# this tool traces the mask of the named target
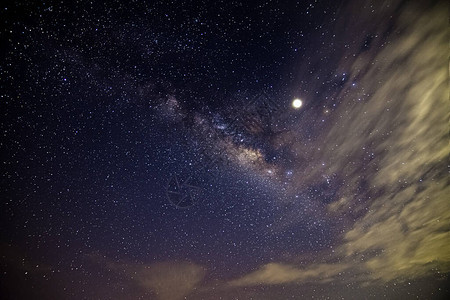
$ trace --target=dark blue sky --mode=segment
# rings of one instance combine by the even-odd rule
[[[409,298],[444,299],[448,296],[449,248],[449,187],[446,169],[448,142],[446,90],[447,17],[445,4],[435,1],[301,1],[116,1],[103,4],[80,1],[35,3],[20,1],[2,5],[0,81],[1,141],[0,277],[2,299],[202,299]],[[303,105],[297,110],[290,103],[300,97]]]

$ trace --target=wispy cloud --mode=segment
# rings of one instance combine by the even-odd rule
[[[331,278],[341,273],[347,269],[349,265],[343,264],[317,264],[304,269],[295,267],[291,265],[278,263],[269,263],[257,270],[240,278],[233,280],[228,283],[232,286],[248,286],[264,284],[265,285],[271,285],[289,283],[300,283],[309,281],[322,282],[326,282]]]
[[[348,219],[340,240],[335,247],[335,263],[320,264],[316,263],[300,268],[294,263],[272,263],[264,265],[257,270],[230,282],[231,286],[248,286],[262,284],[302,283],[311,280],[335,280],[341,271],[359,270],[367,274],[359,278],[366,282],[398,280],[402,278],[416,279],[437,272],[450,272],[450,203],[448,199],[450,188],[447,171],[448,143],[448,25],[447,7],[438,4],[428,7],[410,3],[403,11],[390,30],[390,37],[375,47],[357,55],[345,54],[338,68],[347,72],[351,78],[338,96],[342,101],[329,117],[329,127],[315,140],[320,150],[308,151],[309,145],[302,141],[295,143],[291,150],[307,158],[297,173],[298,190],[321,181],[324,174],[338,174],[344,183],[337,189],[335,201],[323,207],[331,217]],[[296,225],[296,214],[288,214],[290,224]],[[383,6],[384,17],[388,17],[391,12]],[[285,140],[293,140],[292,133],[286,133]]]
[[[343,247],[347,256],[356,255],[372,274],[372,278],[387,280],[395,279],[399,277],[407,277],[412,278],[426,275],[432,271],[450,272],[450,236],[449,232],[450,214],[448,199],[450,188],[446,183],[439,183],[418,193],[415,187],[408,188],[385,200],[384,205],[373,205],[365,216],[354,225],[353,229],[345,234],[345,243]]]
[[[368,200],[369,205],[361,205],[351,197],[351,189],[345,190],[346,205],[340,205],[339,213],[350,207],[362,206],[366,211],[363,217],[354,223],[353,228],[345,234],[343,247],[346,255],[357,255],[375,279],[391,280],[405,275],[411,278],[422,276],[437,269],[446,272],[450,271],[450,203],[448,199],[450,191],[446,168],[446,162],[449,152],[447,123],[449,115],[448,105],[447,70],[446,66],[448,34],[446,30],[446,14],[444,8],[437,6],[424,12],[416,9],[406,10],[400,19],[398,26],[403,31],[373,59],[360,81],[361,85],[370,87],[376,85],[366,105],[349,109],[351,116],[342,127],[338,127],[330,133],[330,137],[338,133],[341,128],[349,128],[347,147],[342,147],[337,155],[342,158],[356,146],[372,148],[373,158],[361,171],[364,176],[364,168],[373,170],[367,176],[369,194],[377,196]]]

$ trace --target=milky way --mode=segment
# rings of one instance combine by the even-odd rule
[[[1,115],[2,190],[0,239],[1,293],[8,299],[329,299],[404,298],[447,299],[450,267],[450,214],[448,166],[448,4],[437,1],[271,1],[256,3],[229,1],[135,2],[100,5],[80,2],[35,4],[19,2],[2,7]],[[302,99],[297,108],[293,99]]]

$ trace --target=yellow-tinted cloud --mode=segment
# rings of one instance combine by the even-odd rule
[[[302,282],[314,279],[335,279],[337,274],[344,269],[350,272],[356,270],[367,273],[358,277],[362,281],[370,282],[420,278],[435,272],[450,272],[450,185],[447,172],[449,107],[448,100],[448,8],[438,3],[431,7],[423,7],[418,4],[411,3],[402,9],[401,15],[391,30],[391,35],[383,46],[379,45],[350,59],[351,54],[347,53],[338,67],[350,74],[348,85],[338,96],[342,101],[329,117],[332,125],[317,138],[318,147],[310,151],[311,146],[302,141],[297,142],[292,150],[305,156],[305,164],[296,171],[299,190],[320,181],[324,174],[338,174],[345,181],[337,192],[337,200],[326,207],[326,211],[337,218],[349,216],[347,224],[352,223],[336,247],[336,264],[319,265],[314,263],[303,269],[298,269],[294,264],[266,264],[258,270],[233,281],[232,285],[278,284],[290,282]],[[387,18],[391,12],[385,10],[383,18]],[[293,139],[288,132],[285,138],[289,141]],[[351,82],[356,82],[358,87],[352,87]]]
[[[413,278],[426,275],[434,269],[443,272],[450,272],[450,236],[448,229],[450,222],[450,213],[448,197],[450,193],[450,187],[441,182],[417,194],[413,187],[400,192],[390,199],[386,199],[385,205],[379,205],[371,207],[370,212],[363,218],[354,224],[354,228],[345,234],[346,243],[344,247],[347,255],[356,255],[362,258],[366,256],[365,265],[371,272],[373,278],[387,280],[403,277]]]
[[[364,123],[362,118],[355,118],[364,128],[365,124],[373,124],[367,133],[377,136],[374,152],[381,155],[375,159],[376,171],[369,179],[370,188],[380,195],[368,206],[366,215],[354,224],[353,229],[346,233],[344,246],[346,255],[357,254],[371,272],[373,278],[387,280],[404,277],[413,278],[423,276],[436,269],[446,272],[450,271],[450,203],[447,198],[450,193],[448,178],[446,174],[446,161],[449,153],[448,140],[448,72],[446,67],[448,35],[446,28],[447,20],[446,10],[437,6],[425,13],[414,10],[408,11],[401,21],[411,25],[403,28],[403,34],[376,56],[376,62],[360,83],[369,85],[370,81],[383,82],[374,92],[365,108],[367,115],[379,116],[379,120]],[[388,110],[394,110],[396,114],[391,114]],[[395,61],[403,62],[396,66]]]
[[[302,269],[291,265],[278,263],[270,263],[263,266],[259,269],[238,279],[233,280],[228,283],[232,286],[248,286],[264,284],[265,285],[271,285],[289,283],[299,283],[307,281],[325,282],[347,269],[349,265],[341,264],[318,264]]]
[[[140,286],[153,291],[159,299],[165,300],[168,299],[182,299],[196,288],[203,278],[205,274],[205,269],[198,265],[187,262],[176,263],[178,262],[159,262],[153,264],[140,266],[136,268],[136,279]]]
[[[120,262],[114,262],[98,254],[89,255],[91,260],[115,272],[124,276],[123,281],[140,287],[146,293],[151,292],[157,299],[166,300],[172,300],[183,299],[197,288],[203,279],[206,273],[206,269],[201,266],[191,262],[183,261],[167,261],[144,264]]]

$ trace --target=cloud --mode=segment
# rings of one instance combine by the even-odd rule
[[[374,170],[368,177],[369,193],[377,196],[364,207],[366,214],[355,222],[352,229],[345,234],[343,248],[346,255],[356,255],[371,273],[372,278],[386,281],[404,277],[413,278],[424,276],[436,270],[450,272],[450,204],[448,200],[450,188],[446,171],[448,152],[448,71],[445,65],[448,59],[447,49],[448,35],[446,29],[446,10],[436,6],[423,12],[414,9],[406,10],[398,22],[403,32],[375,57],[375,62],[360,81],[362,85],[370,86],[371,81],[378,82],[367,104],[361,109],[355,108],[351,114],[356,117],[344,126],[350,130],[348,145],[359,146],[370,145],[376,158],[366,167]],[[332,207],[341,211],[349,207],[338,202]],[[363,206],[352,200],[349,206]],[[364,116],[372,116],[373,120]]]
[[[450,187],[441,182],[421,192],[417,193],[414,187],[403,190],[385,201],[383,205],[374,205],[370,208],[369,213],[356,223],[353,228],[345,234],[346,242],[343,247],[347,256],[357,255],[371,273],[371,277],[375,279],[381,279],[386,281],[402,277],[422,277],[434,271],[450,272],[450,235],[448,231],[450,220],[450,212],[448,198]]]
[[[248,286],[264,284],[265,285],[271,285],[291,283],[301,283],[307,281],[325,282],[347,269],[349,265],[343,264],[316,264],[303,269],[291,265],[278,263],[270,263],[263,266],[259,269],[238,279],[233,280],[228,283],[232,286]]]
[[[399,10],[399,19],[389,17],[394,11],[388,11],[383,7],[376,7],[375,12],[384,11],[384,15],[378,17],[377,25],[382,19],[386,23],[395,24],[386,33],[370,27],[365,28],[364,32],[374,32],[378,37],[372,42],[380,45],[358,54],[358,49],[351,49],[335,60],[341,60],[334,73],[345,72],[350,77],[339,94],[333,97],[340,99],[337,107],[333,108],[333,103],[324,103],[330,106],[331,113],[325,117],[320,115],[318,123],[324,118],[329,124],[314,141],[314,147],[302,140],[294,144],[291,150],[304,160],[295,173],[295,179],[300,189],[319,182],[324,174],[337,174],[346,181],[338,194],[349,199],[357,198],[363,180],[370,188],[395,190],[399,188],[391,183],[405,180],[409,182],[436,167],[441,168],[448,151],[448,109],[442,109],[448,107],[447,76],[447,47],[448,35],[445,12],[448,8],[437,5],[433,7],[415,7],[412,2],[408,5]],[[300,131],[311,126],[311,120],[305,117],[298,125]],[[358,45],[357,38],[350,34],[350,40],[343,43]],[[284,140],[289,141],[296,139],[288,132]],[[395,10],[395,4],[390,2],[391,10]],[[343,34],[342,39],[348,39],[349,34]],[[354,209],[357,203],[350,203]],[[361,44],[365,35],[360,36]]]
[[[166,300],[172,300],[183,299],[197,288],[202,281],[206,273],[206,269],[199,265],[188,261],[165,261],[145,264],[122,262],[115,262],[102,256],[97,253],[94,253],[88,256],[91,260],[114,272],[122,276],[121,283],[127,282],[131,286],[137,286],[141,288],[144,293],[152,293],[157,299]]]
[[[262,284],[300,283],[310,280],[335,280],[340,271],[361,272],[357,278],[367,283],[372,282],[422,278],[437,272],[450,273],[450,204],[448,197],[450,190],[447,170],[448,152],[448,23],[447,8],[439,3],[426,7],[421,4],[410,3],[401,9],[400,17],[392,22],[390,36],[377,46],[355,55],[347,52],[337,68],[346,71],[350,78],[338,96],[342,100],[329,116],[329,127],[321,132],[314,142],[318,147],[310,151],[311,145],[302,140],[294,144],[292,151],[305,158],[303,165],[296,170],[295,180],[300,191],[321,181],[324,175],[338,174],[343,183],[337,190],[335,200],[323,206],[328,215],[337,219],[347,218],[342,229],[343,234],[335,246],[335,259],[339,264],[312,264],[303,269],[292,264],[270,263],[253,272],[230,282],[234,286],[248,286]],[[303,221],[294,214],[286,213],[291,226]],[[299,128],[310,126],[306,118],[298,124]],[[296,139],[288,132],[285,137],[286,141]],[[385,10],[384,21],[391,12]]]
[[[142,288],[153,290],[159,299],[182,299],[196,288],[203,278],[205,274],[205,269],[198,265],[188,262],[183,262],[179,263],[173,262],[159,262],[153,264],[140,266],[136,268],[136,280]]]

